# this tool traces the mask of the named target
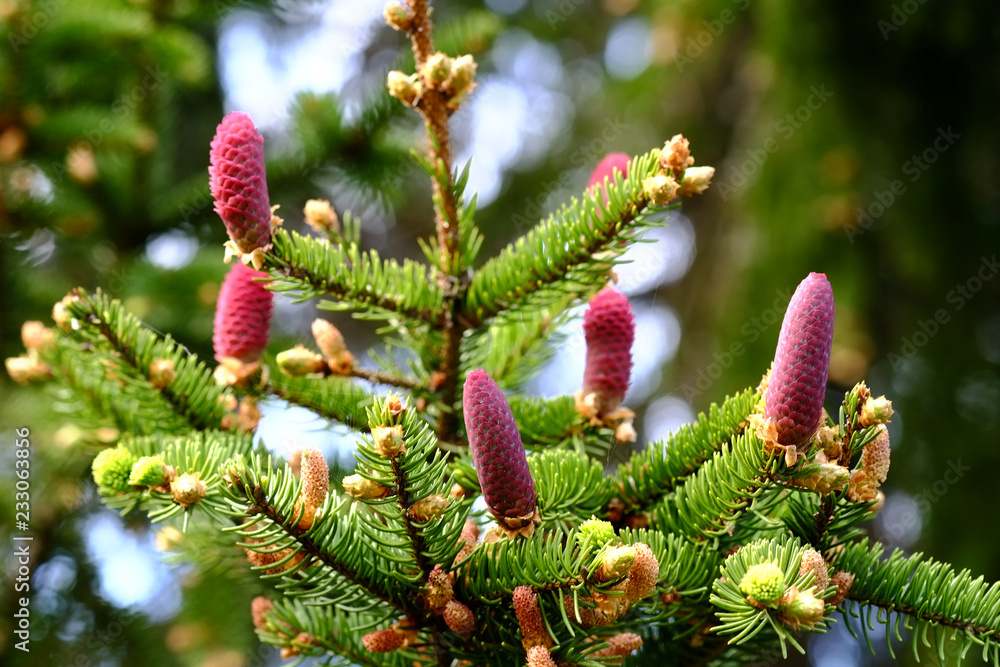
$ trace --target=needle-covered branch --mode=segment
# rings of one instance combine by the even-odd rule
[[[860,605],[860,625],[869,644],[868,631],[872,626],[872,609],[879,611],[874,616],[879,623],[886,625],[885,635],[890,652],[895,655],[891,640],[903,641],[901,626],[910,631],[910,642],[915,656],[919,660],[921,644],[934,650],[943,665],[947,654],[954,655],[948,644],[953,641],[959,655],[964,656],[971,648],[981,652],[983,660],[996,664],[1000,659],[1000,583],[987,583],[982,576],[974,578],[968,570],[956,571],[953,566],[926,557],[919,553],[907,556],[897,549],[886,559],[882,545],[870,544],[866,539],[833,552],[831,562],[834,567],[855,576],[846,597]],[[844,615],[849,627],[855,627],[848,616],[858,617],[853,607],[844,607]]]
[[[123,308],[122,304],[99,290],[93,295],[79,290],[65,300],[67,312],[72,319],[64,330],[92,355],[104,365],[108,380],[117,383],[122,396],[128,398],[137,416],[131,421],[141,421],[145,425],[136,428],[140,433],[151,427],[156,430],[180,432],[185,426],[196,429],[221,428],[224,407],[219,400],[223,390],[216,385],[204,363],[168,336],[160,337]],[[168,405],[173,415],[167,419],[163,419],[163,405]],[[157,414],[159,418],[140,418],[141,414]]]
[[[616,173],[605,204],[601,190],[590,190],[559,210],[487,262],[475,273],[467,293],[464,315],[471,321],[482,322],[498,315],[532,307],[541,308],[565,296],[578,297],[595,292],[606,283],[615,263],[641,229],[660,224],[654,214],[664,209],[654,205],[642,182],[658,173],[660,152],[655,150],[632,160],[626,178]]]
[[[361,316],[382,319],[402,318],[416,325],[440,326],[444,319],[442,290],[427,274],[427,268],[409,259],[401,265],[394,260],[383,260],[376,251],[362,251],[355,244],[339,245],[279,229],[273,239],[273,255],[268,256],[267,267],[275,280],[270,287],[273,291],[289,293],[298,300],[321,299],[320,305],[331,310],[355,310]]]

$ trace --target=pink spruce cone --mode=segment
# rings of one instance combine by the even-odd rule
[[[468,375],[464,385],[463,405],[465,422],[474,463],[487,505],[497,518],[517,519],[531,516],[536,510],[536,494],[521,438],[511,410],[499,387],[484,370],[475,370]]]
[[[588,190],[595,186],[602,186],[605,178],[608,178],[609,182],[614,182],[614,170],[618,170],[624,178],[628,172],[628,167],[631,157],[623,153],[611,153],[600,161],[591,174],[588,184]],[[607,201],[607,195],[605,192],[605,204]]]
[[[587,354],[583,388],[583,395],[596,394],[596,407],[599,414],[605,414],[614,410],[620,405],[628,389],[632,364],[631,350],[635,333],[635,321],[627,297],[608,286],[591,299],[583,323],[587,347]]]
[[[267,344],[272,307],[272,293],[253,279],[267,277],[265,273],[254,270],[237,261],[229,271],[220,289],[214,322],[213,343],[216,359],[221,362],[223,358],[234,358],[246,363],[253,363],[259,359]]]
[[[787,307],[765,396],[765,416],[776,425],[778,442],[783,445],[799,446],[805,444],[818,427],[823,411],[834,325],[834,300],[831,285],[824,274],[811,273],[798,286]]]
[[[271,244],[271,225],[272,215],[267,187],[262,137],[248,114],[238,111],[227,114],[217,128],[216,134],[211,144],[210,159],[210,188],[214,201],[214,208],[225,224],[229,236],[239,254],[251,254],[257,248],[265,249]]]

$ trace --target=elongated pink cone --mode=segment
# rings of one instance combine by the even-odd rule
[[[265,273],[256,271],[236,261],[232,266],[220,289],[214,323],[213,342],[216,359],[220,361],[226,357],[235,358],[245,363],[251,363],[258,360],[267,344],[272,307],[272,293],[265,289],[262,283],[256,282],[255,278],[268,277]]]
[[[596,404],[599,414],[610,412],[619,406],[628,389],[632,365],[631,348],[634,342],[635,328],[634,317],[627,297],[616,290],[609,287],[602,290],[592,298],[584,315],[584,329],[587,346],[587,354],[583,390],[583,395],[596,394]]]
[[[210,188],[214,201],[214,208],[225,224],[229,237],[240,253],[248,254],[259,248],[264,248],[271,243],[271,222],[272,216],[267,187],[262,137],[248,114],[238,111],[227,114],[219,125],[211,145],[210,158]]]
[[[517,518],[530,516],[536,509],[536,494],[520,435],[511,410],[499,387],[484,370],[475,370],[468,375],[465,382],[463,399],[464,417],[473,460],[487,505],[496,517]]]
[[[608,155],[600,161],[591,174],[588,184],[588,190],[596,185],[602,185],[606,177],[612,182],[615,180],[613,174],[615,170],[620,171],[623,177],[627,175],[628,167],[631,157],[623,153],[613,153]],[[605,192],[605,202],[607,202],[607,196]]]
[[[803,445],[819,425],[822,413],[828,374],[834,324],[834,300],[831,285],[824,274],[811,273],[798,286],[786,309],[765,398],[765,416],[776,424],[778,442],[783,445]]]

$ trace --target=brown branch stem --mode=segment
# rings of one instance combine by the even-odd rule
[[[404,388],[412,389],[422,386],[416,379],[397,376],[387,372],[374,369],[369,369],[356,366],[352,366],[349,375],[353,377],[364,379],[376,384],[384,384]]]
[[[428,0],[409,0],[412,18],[408,29],[417,69],[423,80],[423,91],[417,108],[423,117],[430,147],[430,155],[435,174],[432,179],[437,239],[440,253],[438,282],[444,293],[445,315],[442,331],[444,340],[439,370],[444,379],[440,386],[441,410],[436,429],[438,439],[454,441],[456,434],[455,403],[457,399],[460,345],[464,330],[458,316],[462,309],[464,286],[458,275],[461,269],[458,259],[460,239],[458,217],[458,204],[455,197],[451,163],[451,151],[448,121],[451,113],[444,92],[424,76],[424,65],[434,53],[429,5]]]

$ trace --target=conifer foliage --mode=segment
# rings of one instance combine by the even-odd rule
[[[448,121],[474,90],[476,65],[469,55],[450,56],[435,50],[427,0],[387,6],[386,23],[410,36],[416,71],[389,73],[388,91],[424,119],[430,151],[418,159],[431,180],[437,235],[423,244],[426,263],[390,261],[361,246],[358,221],[315,199],[303,211],[316,236],[285,231],[269,207],[262,138],[247,115],[237,111],[223,119],[210,151],[211,190],[228,238],[224,260],[236,259],[220,293],[215,328],[216,370],[137,320],[106,294],[75,290],[53,308],[54,328],[25,324],[25,354],[6,363],[16,381],[54,381],[122,431],[121,440],[94,458],[93,477],[108,506],[216,533],[212,547],[236,559],[263,592],[245,612],[260,637],[291,661],[310,656],[357,665],[616,665],[629,657],[639,664],[733,664],[757,662],[765,649],[802,649],[806,633],[825,631],[834,613],[891,623],[913,629],[912,642],[977,648],[987,661],[1000,662],[1000,587],[918,555],[882,557],[882,547],[862,540],[859,525],[876,513],[889,466],[891,403],[860,384],[847,393],[836,416],[823,411],[834,322],[833,290],[824,275],[810,273],[789,303],[771,371],[761,386],[730,397],[663,441],[648,444],[608,476],[603,467],[611,447],[636,438],[624,400],[630,379],[635,324],[627,298],[609,286],[614,264],[635,238],[685,196],[701,194],[710,185],[712,167],[696,166],[687,140],[679,134],[641,156],[614,155],[600,165],[586,190],[491,259],[480,261],[474,199],[464,194],[468,171],[452,165]],[[403,369],[387,355],[372,369],[359,363],[348,339],[322,317],[313,324],[314,343],[267,351],[273,291],[384,322],[394,344],[409,347],[413,361]],[[255,438],[262,400],[283,401],[358,431],[354,471],[332,470],[318,449],[277,460]],[[585,301],[586,370],[577,396],[542,399],[503,395],[524,378],[518,363],[542,346],[565,311]]]

